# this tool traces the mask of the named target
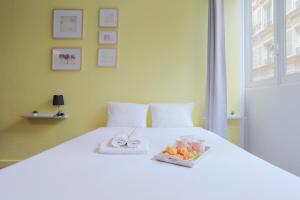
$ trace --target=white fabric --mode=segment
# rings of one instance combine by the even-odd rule
[[[152,119],[152,127],[155,128],[176,128],[193,127],[192,115],[193,109],[193,103],[188,103],[184,104],[152,104],[150,105],[151,109]]]
[[[145,141],[140,141],[140,144],[135,147],[136,148],[124,147],[119,147],[117,148],[112,146],[110,140],[109,140],[101,143],[99,147],[98,152],[104,154],[146,154],[148,151],[148,143]]]
[[[300,178],[293,175],[254,156],[214,134],[201,128],[169,129],[137,129],[149,143],[149,153],[144,155],[106,155],[97,153],[98,144],[107,140],[120,131],[129,131],[133,128],[101,128],[69,141],[49,150],[14,165],[0,170],[0,198],[4,200],[113,200],[179,200],[186,199],[227,200],[300,200]],[[172,145],[181,135],[192,135],[205,140],[207,145],[211,147],[208,153],[202,157],[198,164],[192,168],[186,168],[152,160],[153,156],[158,153],[167,145]]]
[[[140,133],[141,132],[139,132],[135,130],[137,129],[133,130],[133,132],[129,135],[127,143],[127,147],[131,148],[135,148],[139,146],[140,145],[142,141],[142,137]]]
[[[111,145],[114,147],[119,147],[127,144],[128,140],[128,136],[124,134],[116,134],[111,140]]]
[[[225,41],[224,18],[224,4],[223,0],[209,0],[209,23],[208,42],[208,58],[207,73],[206,106],[206,119],[205,123],[207,129],[225,138],[227,137],[227,89],[226,82],[227,80],[225,54]]]
[[[147,126],[147,119],[148,105],[143,104],[123,103],[119,103],[112,102],[108,103],[108,118],[107,127],[138,127],[142,128]]]

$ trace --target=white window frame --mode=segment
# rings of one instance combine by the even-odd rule
[[[288,56],[288,57],[292,57],[294,55],[293,50],[293,46],[292,42],[294,37],[293,28],[289,28],[291,29],[286,29],[286,35],[288,31],[289,33],[290,31],[291,35],[290,41],[291,39],[290,43],[292,48],[291,51],[292,51],[291,55]],[[285,44],[287,47],[287,41],[286,39],[286,44]],[[285,51],[286,53],[288,52],[286,51]],[[287,58],[287,54],[286,56]]]
[[[245,29],[243,25],[245,21],[245,0],[240,0],[242,1],[240,6],[241,14],[241,24],[240,28],[241,34],[240,42],[241,52],[241,69],[240,76],[241,80],[240,89],[240,117],[241,115],[240,124],[240,147],[247,149],[248,146],[246,140],[247,142],[247,135],[245,127],[245,122],[246,124],[245,117],[245,94],[246,82],[245,63],[246,63],[245,56],[246,55],[244,52],[246,48],[245,36]]]
[[[244,44],[244,53],[246,87],[248,88],[255,87],[271,87],[278,86],[282,84],[300,83],[300,72],[292,74],[286,74],[286,20],[286,2],[281,0],[274,0],[273,5],[273,13],[274,35],[274,77],[269,79],[253,81],[252,66],[252,58],[251,34],[252,32],[251,27],[252,23],[251,10],[252,12],[251,0],[244,0],[244,33],[245,37]]]
[[[293,11],[294,7],[295,7],[294,2],[294,0],[291,0],[292,2],[291,8],[289,10],[285,10],[288,12],[286,13],[291,13],[289,12]],[[286,7],[284,8],[286,9]]]
[[[282,53],[281,52],[283,59],[282,63],[283,62],[281,66],[278,66],[278,68],[281,68],[280,78],[281,76],[280,82],[281,84],[300,83],[300,72],[295,73],[291,74],[286,74],[287,69],[286,60],[286,15],[285,11],[286,9],[286,5],[285,1],[279,0],[278,1],[279,6],[283,7],[285,9],[282,9],[278,10],[279,16],[279,17],[283,19],[282,21],[282,25],[279,31],[280,32],[282,32],[282,37],[280,41],[281,43],[282,48],[280,49],[284,49]],[[295,5],[293,5],[293,9],[295,9]]]
[[[277,75],[277,66],[276,68],[277,62],[277,53],[275,53],[274,58],[274,77],[267,79],[260,80],[254,81],[253,80],[252,58],[253,58],[252,52],[251,37],[252,29],[251,31],[252,23],[252,17],[251,13],[252,9],[251,0],[244,0],[244,26],[245,36],[244,47],[245,59],[244,57],[245,63],[245,70],[246,74],[245,76],[246,82],[246,86],[247,88],[252,87],[267,87],[271,86],[276,85]],[[274,41],[275,51],[277,51],[277,46],[276,42],[277,40],[276,25],[277,27],[276,20],[276,0],[274,0],[273,6],[274,8],[273,14],[274,34]]]

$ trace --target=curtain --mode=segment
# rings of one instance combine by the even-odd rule
[[[225,138],[227,137],[227,99],[226,72],[225,49],[225,40],[224,17],[224,0],[209,0],[208,32],[208,56],[207,75],[206,98],[206,116],[205,125],[207,129]]]

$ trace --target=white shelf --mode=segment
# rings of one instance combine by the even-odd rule
[[[228,119],[231,120],[237,120],[241,119],[241,117],[236,115],[228,115]]]
[[[234,115],[228,115],[227,118],[229,120],[239,120],[242,118],[240,116]],[[204,120],[206,120],[206,118],[204,117],[201,118]]]
[[[29,114],[21,116],[24,118],[31,119],[67,119],[69,117],[68,114],[64,113],[66,114],[63,116],[57,116],[56,114],[50,113],[40,113],[36,114]]]

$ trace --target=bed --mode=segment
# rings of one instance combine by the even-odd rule
[[[137,129],[149,143],[150,149],[147,155],[104,155],[97,152],[98,144],[120,131],[130,131],[130,128],[99,128],[55,147],[14,165],[0,170],[0,198],[4,200],[122,200],[177,200],[181,199],[230,200],[300,200],[300,180],[297,176],[293,175],[254,156],[214,134],[201,128],[167,128],[163,129],[155,128],[143,128]],[[183,135],[193,135],[203,138],[211,149],[201,159],[195,167],[189,168],[173,165],[152,160],[153,155],[159,152],[167,145],[172,145],[176,138]]]

